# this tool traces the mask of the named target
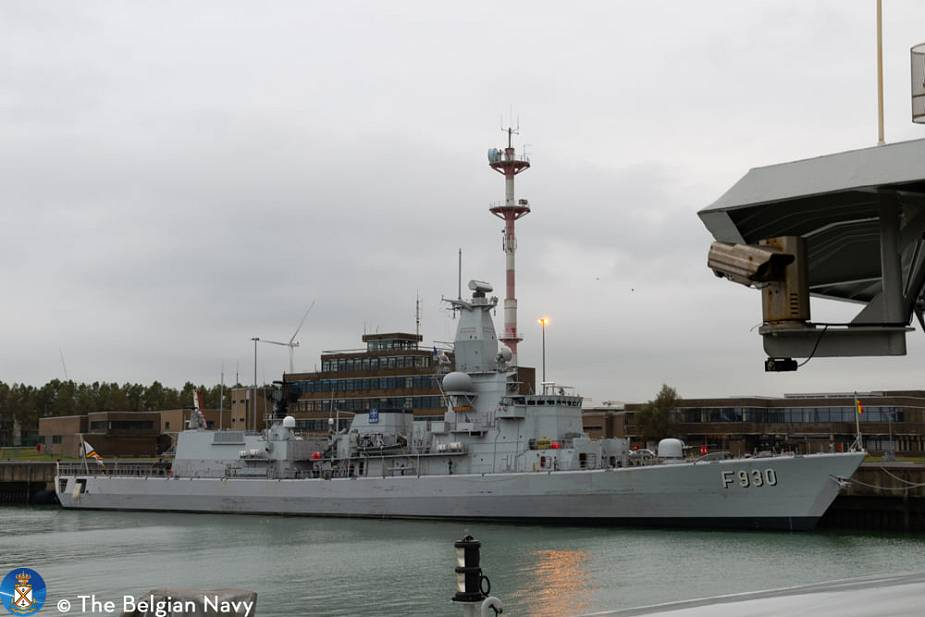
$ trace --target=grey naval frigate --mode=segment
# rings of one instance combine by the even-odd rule
[[[776,455],[721,459],[717,457],[685,458],[682,441],[663,439],[654,450],[631,450],[625,438],[591,439],[582,431],[582,398],[545,385],[539,394],[521,394],[510,350],[497,340],[491,314],[498,302],[489,284],[471,281],[472,299],[447,300],[458,314],[453,371],[448,366],[435,374],[447,405],[442,421],[414,421],[410,410],[372,410],[355,414],[350,426],[321,441],[301,437],[281,395],[269,428],[259,432],[205,430],[201,415],[194,414],[188,428],[179,434],[174,459],[170,465],[115,463],[59,463],[55,486],[62,507],[70,509],[108,509],[391,518],[434,518],[587,524],[812,529],[864,458],[863,452]]]

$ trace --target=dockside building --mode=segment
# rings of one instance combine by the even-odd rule
[[[285,374],[284,381],[290,403],[289,413],[295,417],[297,427],[304,432],[317,434],[328,431],[331,418],[342,428],[347,428],[354,413],[376,410],[384,412],[400,412],[412,414],[415,420],[442,420],[445,408],[439,385],[442,375],[453,368],[453,354],[449,348],[422,345],[423,336],[411,333],[395,332],[362,335],[363,348],[324,351],[321,356],[321,370],[316,372]],[[535,368],[519,367],[518,380],[524,393],[535,391]]]
[[[689,445],[702,446],[710,451],[724,450],[738,455],[762,450],[791,450],[804,453],[846,450],[855,440],[859,423],[864,447],[874,455],[892,449],[898,456],[922,456],[925,452],[925,391],[919,390],[857,392],[863,412],[857,416],[854,393],[826,393],[788,394],[783,397],[743,397],[683,399],[671,413],[671,431]],[[595,436],[630,437],[636,445],[645,446],[635,416],[644,408],[644,404],[628,403],[615,406],[592,406],[584,410],[585,429]]]

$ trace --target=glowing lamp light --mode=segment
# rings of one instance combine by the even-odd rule
[[[703,444],[700,448],[700,454],[703,455],[707,455],[709,452],[708,446]]]
[[[311,455],[311,460],[316,461],[321,459],[322,457],[321,452],[317,451],[313,451]]]
[[[551,449],[559,449],[562,447],[561,446],[560,442],[556,441],[552,441],[550,445]]]
[[[537,320],[538,324],[544,327],[548,325],[549,325],[550,321],[548,317],[542,317]]]

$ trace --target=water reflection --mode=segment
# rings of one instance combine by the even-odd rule
[[[509,595],[510,602],[523,605],[528,608],[527,615],[534,616],[563,615],[575,615],[586,611],[590,607],[591,579],[587,566],[590,559],[590,552],[586,550],[564,549],[533,550],[529,554],[529,562],[520,569],[521,575],[517,589]]]

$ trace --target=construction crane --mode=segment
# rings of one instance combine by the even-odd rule
[[[300,345],[300,342],[295,340],[304,324],[315,303],[314,299],[305,312],[299,324],[294,333],[288,342],[277,341],[261,338],[259,342],[281,346],[289,347],[289,372],[290,374],[294,373],[294,349]]]

